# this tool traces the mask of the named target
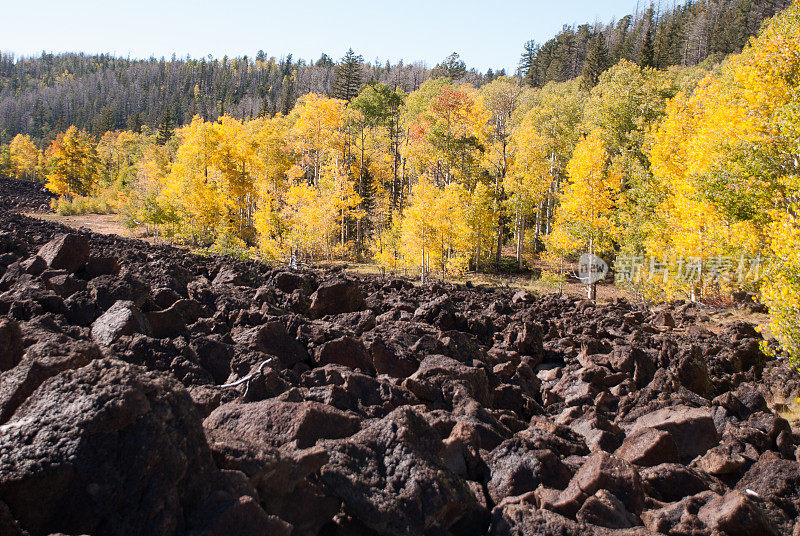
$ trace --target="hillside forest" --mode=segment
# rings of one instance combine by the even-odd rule
[[[448,277],[469,270],[497,270],[504,250],[512,250],[516,267],[531,266],[536,258],[559,266],[590,250],[610,263],[619,283],[646,299],[714,299],[740,290],[757,291],[770,309],[774,334],[790,354],[800,358],[800,174],[800,4],[795,3],[768,21],[740,52],[723,56],[742,36],[707,40],[702,53],[680,59],[657,44],[676,14],[754,3],[704,2],[659,14],[652,8],[630,19],[632,43],[619,48],[619,32],[595,32],[575,76],[541,74],[545,47],[527,45],[518,77],[469,72],[455,54],[430,72],[420,68],[415,83],[393,83],[391,73],[404,77],[417,66],[386,66],[374,78],[364,74],[376,69],[351,52],[330,70],[327,83],[287,100],[265,100],[243,113],[244,94],[211,101],[197,83],[193,89],[195,108],[167,111],[152,109],[124,129],[112,104],[108,123],[93,122],[105,112],[93,110],[47,139],[62,123],[36,120],[10,124],[7,101],[1,100],[0,117],[14,134],[0,154],[0,173],[43,182],[61,197],[57,210],[119,210],[129,222],[193,247],[255,253],[267,259],[372,261],[389,271],[425,277]],[[125,78],[100,67],[92,73],[36,88],[23,76],[19,103],[94,76],[108,78],[110,91]],[[107,58],[127,69],[197,72],[193,63],[129,62]],[[12,70],[51,61],[43,58],[12,64]],[[239,67],[251,76],[259,61]],[[297,68],[283,77],[299,81]],[[76,65],[96,60],[75,56]]]

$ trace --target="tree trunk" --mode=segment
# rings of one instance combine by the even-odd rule
[[[588,285],[588,299],[592,301],[596,301],[597,291],[597,284],[598,283],[594,282]]]
[[[517,246],[517,259],[519,264],[519,268],[523,269],[524,249],[525,218],[524,218],[521,213],[518,217],[519,221],[518,227]]]
[[[594,253],[593,246],[593,239],[590,238],[589,243],[589,261],[590,263],[588,267],[588,285],[587,287],[588,299],[592,301],[596,301],[597,289],[597,283],[598,282],[594,281],[593,264]]]
[[[502,227],[503,229],[502,217],[500,213],[500,197],[501,183],[503,172],[496,178],[495,185],[495,211],[497,215],[497,226],[496,247],[494,263],[496,271],[499,271],[502,247]]]

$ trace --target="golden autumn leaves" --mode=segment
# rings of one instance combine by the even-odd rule
[[[666,231],[649,245],[654,250],[687,252],[705,261],[715,256],[741,257],[754,256],[764,257],[765,269],[760,288],[763,299],[770,309],[773,332],[790,354],[800,359],[800,222],[798,218],[800,207],[800,122],[800,5],[795,4],[773,19],[742,53],[727,60],[716,74],[708,77],[691,93],[681,93],[668,104],[667,116],[656,133],[652,153],[653,172],[664,184],[666,195],[659,209]]]

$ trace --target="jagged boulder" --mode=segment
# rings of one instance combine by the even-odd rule
[[[652,429],[663,430],[669,433],[678,448],[678,453],[682,459],[690,459],[703,454],[709,449],[719,444],[720,439],[711,414],[709,410],[704,408],[692,408],[684,406],[674,406],[661,409],[638,418],[633,425],[631,431],[631,435],[643,429]]]
[[[0,372],[8,370],[12,368],[18,364],[22,357],[22,337],[19,325],[14,319],[0,317]]]
[[[193,513],[202,509],[214,488],[235,500],[244,495],[216,469],[204,437],[200,420],[186,391],[165,376],[114,360],[102,359],[78,369],[63,372],[46,381],[23,403],[0,431],[0,497],[23,529],[33,534],[47,534],[51,532],[106,534],[178,534],[190,530]],[[254,518],[231,516],[230,532],[253,528]]]
[[[312,536],[338,512],[342,501],[321,489],[314,476],[328,459],[328,454],[323,448],[313,446],[319,439],[348,437],[359,430],[359,419],[326,405],[313,402],[289,402],[272,399],[253,403],[221,405],[205,419],[204,426],[213,454],[220,467],[242,471],[259,493],[259,498],[267,511],[291,523],[297,534]]]
[[[149,330],[149,325],[146,318],[132,301],[120,300],[113,305],[92,324],[91,333],[93,340],[102,346],[109,346],[123,336],[138,332],[146,334]]]
[[[310,314],[316,317],[320,317],[328,315],[358,311],[365,308],[365,303],[363,293],[356,282],[346,279],[335,279],[321,283],[314,293],[311,296],[311,303],[309,307]]]
[[[49,268],[54,269],[62,269],[70,272],[74,272],[81,268],[89,261],[90,255],[90,251],[89,242],[86,236],[72,233],[67,233],[47,243],[38,251],[37,255],[43,259]]]
[[[436,527],[447,529],[461,522],[475,523],[473,530],[480,532],[480,524],[487,521],[485,513],[473,493],[464,481],[445,468],[437,454],[442,447],[441,439],[422,416],[409,407],[402,407],[348,439],[329,445],[330,460],[321,470],[322,480],[329,488],[364,525],[380,533],[396,536],[421,536]]]

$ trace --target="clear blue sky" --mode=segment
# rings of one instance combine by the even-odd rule
[[[565,24],[612,20],[634,11],[637,0],[564,0],[560,1],[484,0],[401,1],[371,0],[296,0],[268,1],[238,0],[213,2],[201,0],[141,0],[137,2],[82,0],[18,0],[4,2],[0,49],[20,55],[37,55],[43,50],[50,52],[75,51],[112,53],[133,58],[169,56],[174,52],[179,56],[253,56],[261,48],[270,56],[278,57],[291,53],[297,58],[317,59],[323,51],[338,60],[350,46],[367,60],[424,61],[431,67],[453,51],[458,51],[470,67],[515,69],[524,41],[531,39],[543,42],[550,38]]]

